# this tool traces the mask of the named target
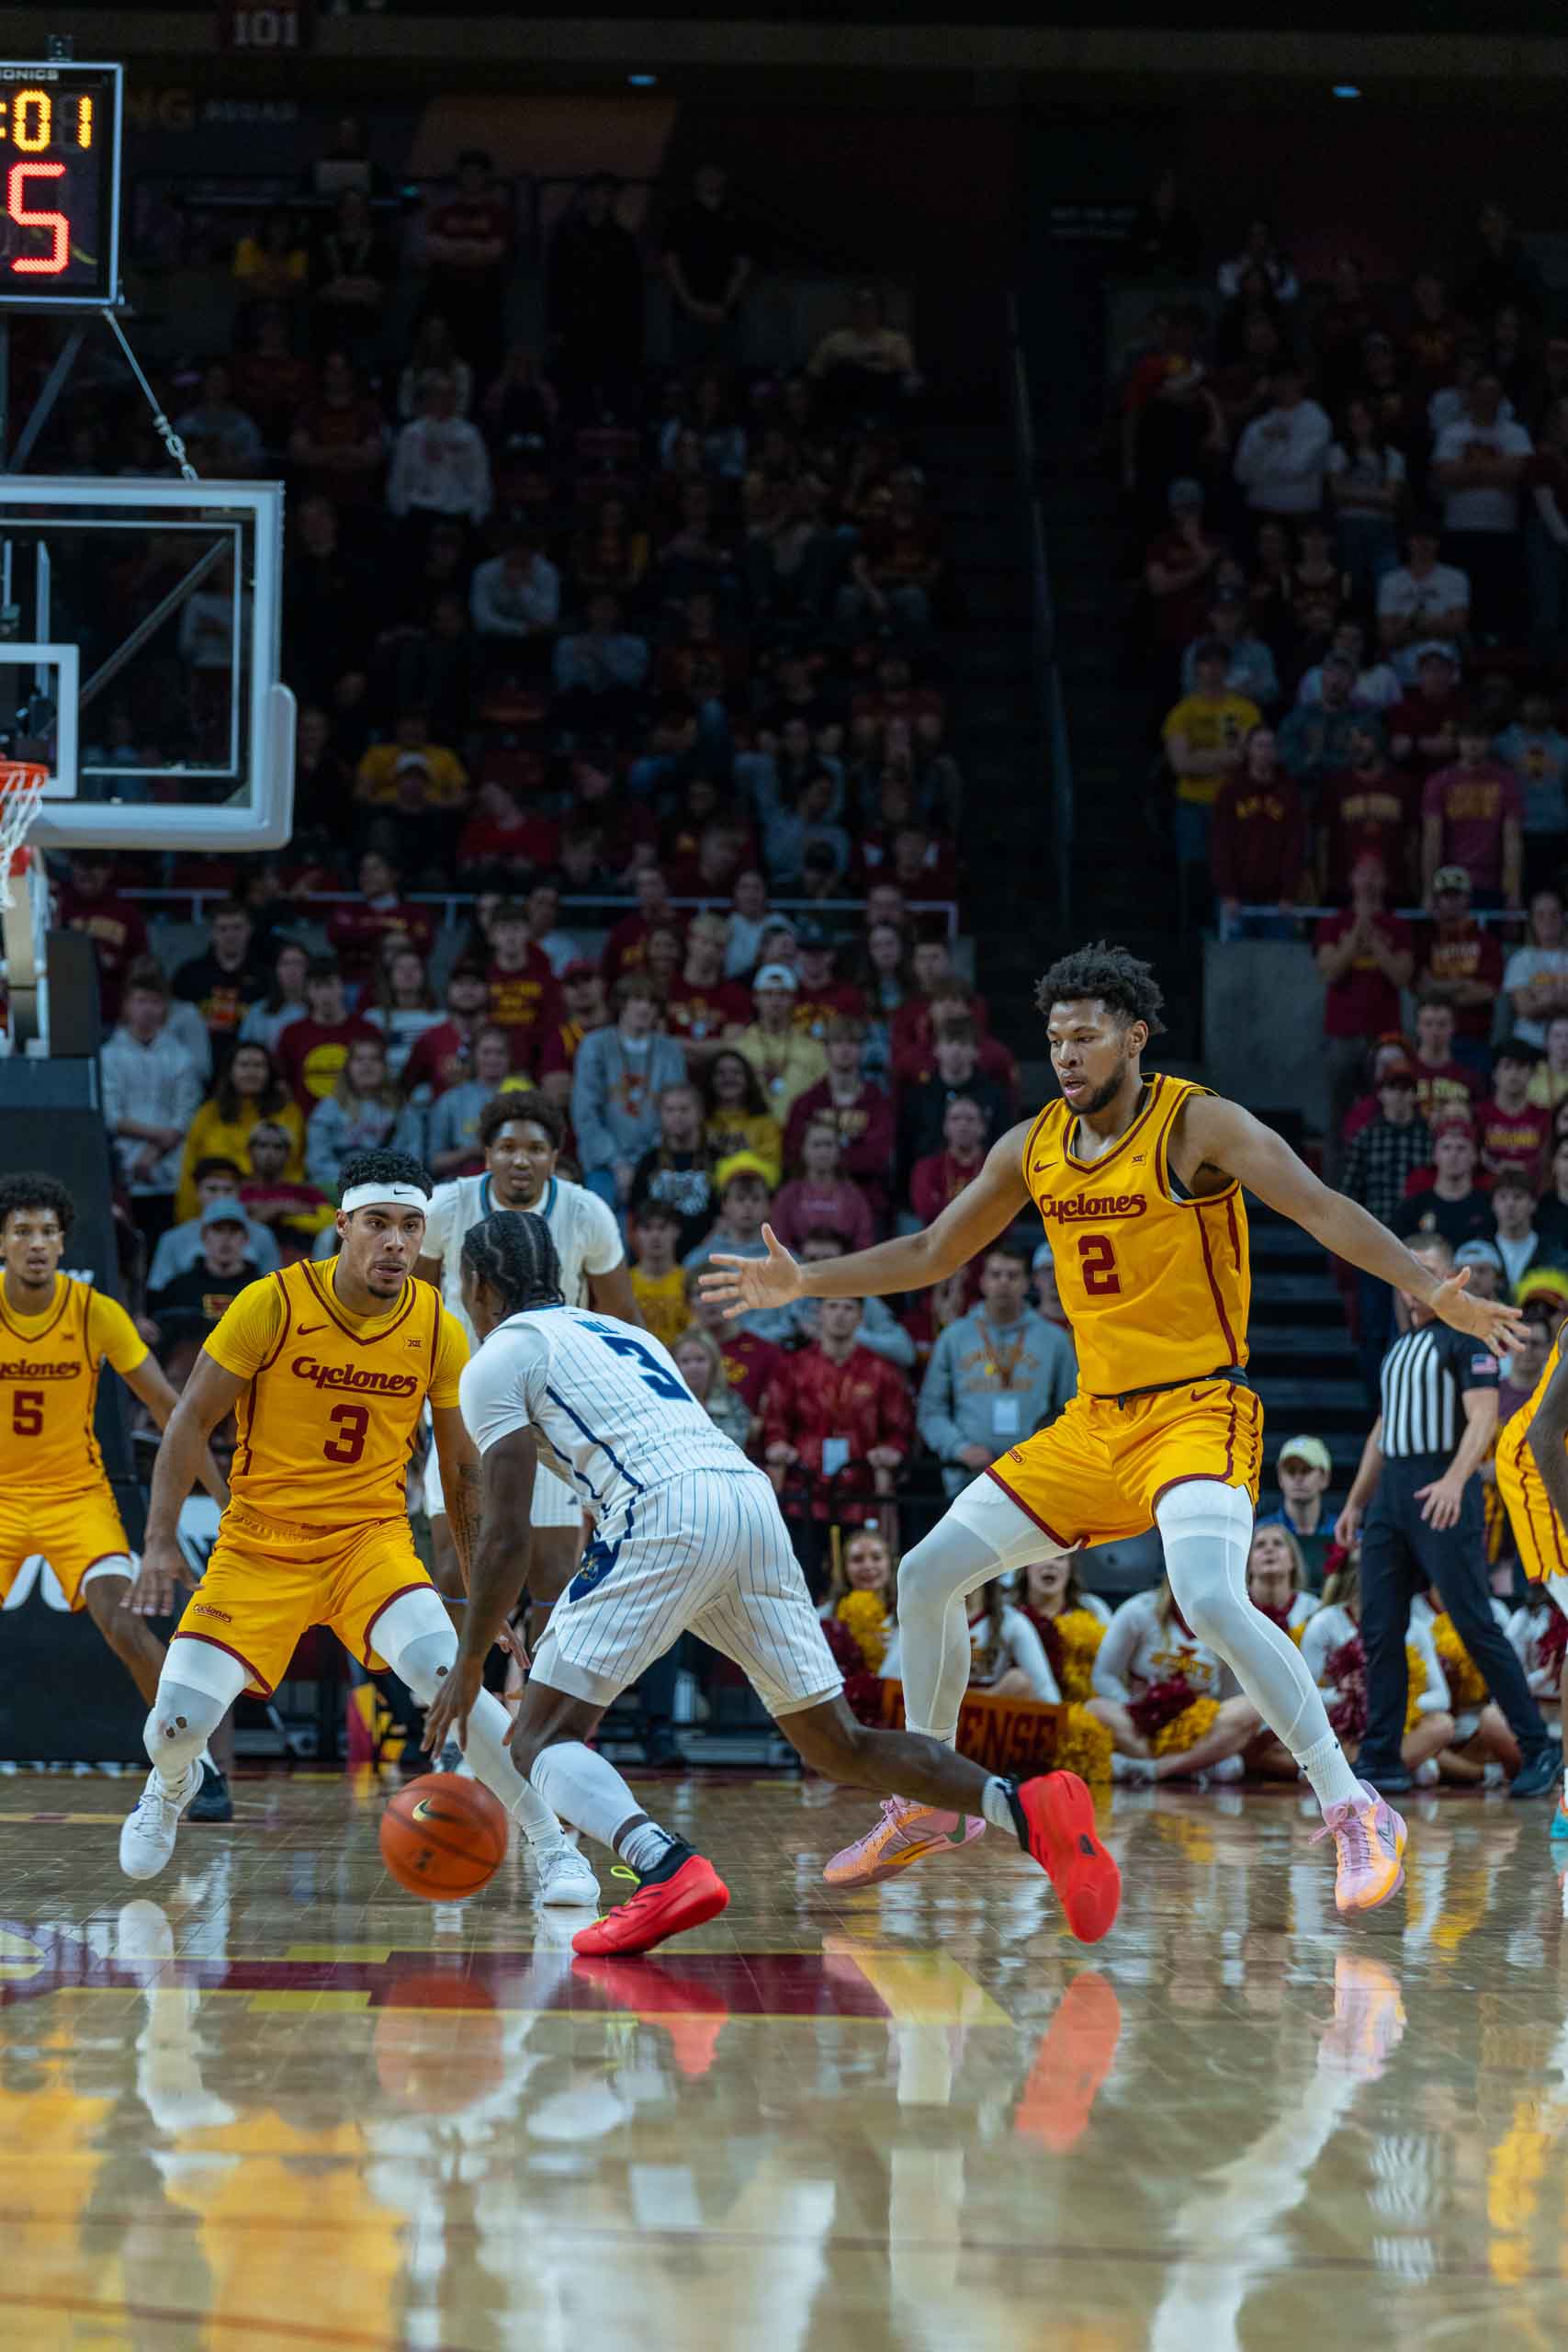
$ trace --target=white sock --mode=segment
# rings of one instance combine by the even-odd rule
[[[558,1742],[546,1747],[534,1762],[529,1780],[540,1797],[566,1820],[604,1846],[621,1853],[637,1870],[654,1868],[671,1841],[669,1834],[641,1821],[623,1847],[617,1840],[644,1810],[618,1771],[604,1757],[580,1742]],[[659,1841],[648,1860],[639,1860],[637,1855],[649,1853],[643,1833],[650,1831]]]
[[[1361,1786],[1348,1761],[1337,1738],[1331,1732],[1308,1749],[1297,1753],[1296,1759],[1325,1812],[1333,1804],[1361,1802]]]
[[[981,1810],[988,1825],[1017,1836],[1017,1825],[1010,1804],[1008,1785],[1001,1778],[994,1777],[987,1781],[982,1797]]]
[[[199,1753],[197,1760],[205,1768],[209,1769],[216,1772],[219,1769],[208,1747],[204,1747]]]
[[[657,1868],[677,1841],[671,1834],[650,1820],[647,1820],[622,1834],[616,1849],[632,1868],[643,1875]]]

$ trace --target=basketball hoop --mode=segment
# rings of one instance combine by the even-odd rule
[[[9,910],[16,902],[10,885],[12,877],[25,873],[31,854],[25,845],[27,836],[38,814],[51,773],[47,767],[34,763],[0,763],[0,910]]]

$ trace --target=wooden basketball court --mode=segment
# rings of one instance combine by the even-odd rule
[[[132,2352],[569,2352],[790,2351],[1282,2352],[1346,2337],[1403,2347],[1484,2331],[1496,2346],[1560,2344],[1568,2237],[1568,2008],[1563,1871],[1546,1838],[1547,1808],[1462,1797],[1416,1805],[1406,1893],[1355,1931],[1337,1924],[1328,1849],[1309,1844],[1317,1812],[1287,1794],[1116,1792],[1104,1824],[1127,1881],[1119,1927],[1091,1953],[1066,1938],[1046,1881],[997,1837],[849,1899],[822,1885],[820,1862],[865,1819],[866,1800],[786,1780],[676,1777],[648,1784],[660,1816],[714,1854],[734,1892],[723,1919],[648,1961],[575,1962],[566,1941],[583,1914],[537,1914],[515,1854],[483,1895],[453,1914],[401,1894],[379,1864],[375,1832],[387,1785],[301,1776],[240,1780],[233,1828],[186,1827],[167,1877],[138,1891],[118,1876],[115,1838],[135,1780],[17,1774],[0,1782],[0,2112],[6,2121],[0,2331],[11,2344]]]

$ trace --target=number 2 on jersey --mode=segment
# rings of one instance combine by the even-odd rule
[[[613,1351],[636,1363],[638,1367],[638,1376],[655,1396],[666,1401],[695,1403],[692,1393],[680,1379],[661,1366],[645,1344],[627,1332],[615,1331],[595,1324],[594,1329]]]
[[[1077,1242],[1085,1291],[1089,1296],[1103,1296],[1121,1293],[1121,1283],[1111,1241],[1105,1235],[1087,1235],[1080,1237]]]

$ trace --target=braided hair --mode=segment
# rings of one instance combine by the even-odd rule
[[[469,1229],[462,1243],[461,1264],[473,1280],[489,1287],[502,1304],[502,1319],[531,1308],[565,1304],[560,1265],[554,1240],[544,1218],[528,1211],[502,1211],[491,1214]]]

